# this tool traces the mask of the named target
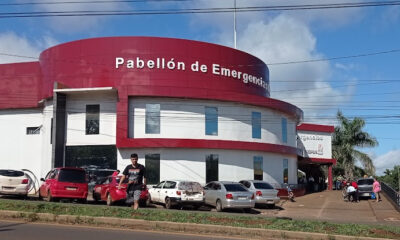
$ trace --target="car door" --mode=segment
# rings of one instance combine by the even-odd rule
[[[56,180],[57,171],[58,170],[54,169],[47,174],[44,180],[44,182],[40,188],[40,195],[43,197],[48,197],[48,192],[51,191],[51,188],[54,183]]]
[[[112,182],[112,177],[108,177],[103,183],[101,189],[101,199],[105,201],[107,200],[107,195],[109,191],[111,180]]]
[[[159,199],[160,197],[159,202],[164,203],[165,203],[165,199],[168,197],[176,197],[174,193],[173,195],[173,192],[175,189],[177,183],[174,181],[166,181],[162,188],[160,192]]]
[[[208,184],[204,187],[205,193],[205,203],[210,205],[215,206],[215,201],[212,200],[216,198],[215,197],[216,193],[214,187],[215,183],[213,182],[212,182]]]
[[[149,189],[150,197],[151,197],[151,201],[156,202],[160,202],[160,193],[161,189],[165,182],[166,181],[163,181],[161,182],[155,186],[153,188]]]

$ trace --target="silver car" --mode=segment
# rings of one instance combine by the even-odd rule
[[[254,194],[246,189],[242,184],[236,182],[220,181],[214,181],[207,184],[204,189],[205,193],[205,203],[209,205],[214,206],[218,212],[228,208],[235,208],[244,209],[244,211],[249,212],[255,205]]]
[[[372,192],[373,192],[373,185],[374,179],[372,178],[361,178],[357,180],[358,190],[359,197],[370,197]]]
[[[255,201],[256,205],[265,205],[271,208],[272,208],[276,205],[275,204],[279,203],[280,199],[277,195],[278,194],[278,190],[274,189],[274,187],[270,184],[264,181],[258,180],[243,180],[239,182],[244,185],[247,189],[255,194]]]

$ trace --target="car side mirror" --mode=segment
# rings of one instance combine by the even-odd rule
[[[40,178],[40,181],[45,181],[45,179],[44,178]]]

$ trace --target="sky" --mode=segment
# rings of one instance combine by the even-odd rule
[[[370,155],[374,162],[377,175],[381,175],[386,168],[391,168],[396,164],[400,166],[400,5],[389,6],[294,10],[236,12],[237,48],[259,57],[270,67],[271,97],[292,103],[304,110],[304,122],[335,125],[336,114],[339,109],[347,118],[362,117],[366,122],[365,130],[377,139],[379,147],[361,149]],[[233,47],[233,12],[215,13],[161,14],[133,15],[7,18],[7,13],[35,12],[86,11],[124,11],[201,9],[230,8],[234,7],[234,0],[144,0],[122,1],[90,0],[1,0],[0,5],[0,63],[34,61],[44,49],[58,44],[80,39],[109,36],[154,36],[189,39],[208,42]],[[236,0],[236,8],[315,4],[362,3],[367,1],[359,0],[251,0]],[[303,61],[326,59],[325,60],[308,62]],[[19,57],[9,55],[26,56]]]

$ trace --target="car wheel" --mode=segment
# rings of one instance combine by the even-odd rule
[[[151,202],[150,197],[146,199],[145,203],[145,207],[149,207],[149,206]]]
[[[172,205],[171,203],[171,199],[167,197],[165,200],[165,208],[170,209],[171,209]]]
[[[106,203],[107,201],[107,206],[112,206],[113,205],[113,201],[111,196],[108,192],[107,196],[107,200]]]
[[[218,199],[216,202],[216,211],[219,212],[223,211],[222,202]]]
[[[85,204],[87,203],[87,199],[85,198],[81,198],[83,199],[78,199],[78,203]]]

